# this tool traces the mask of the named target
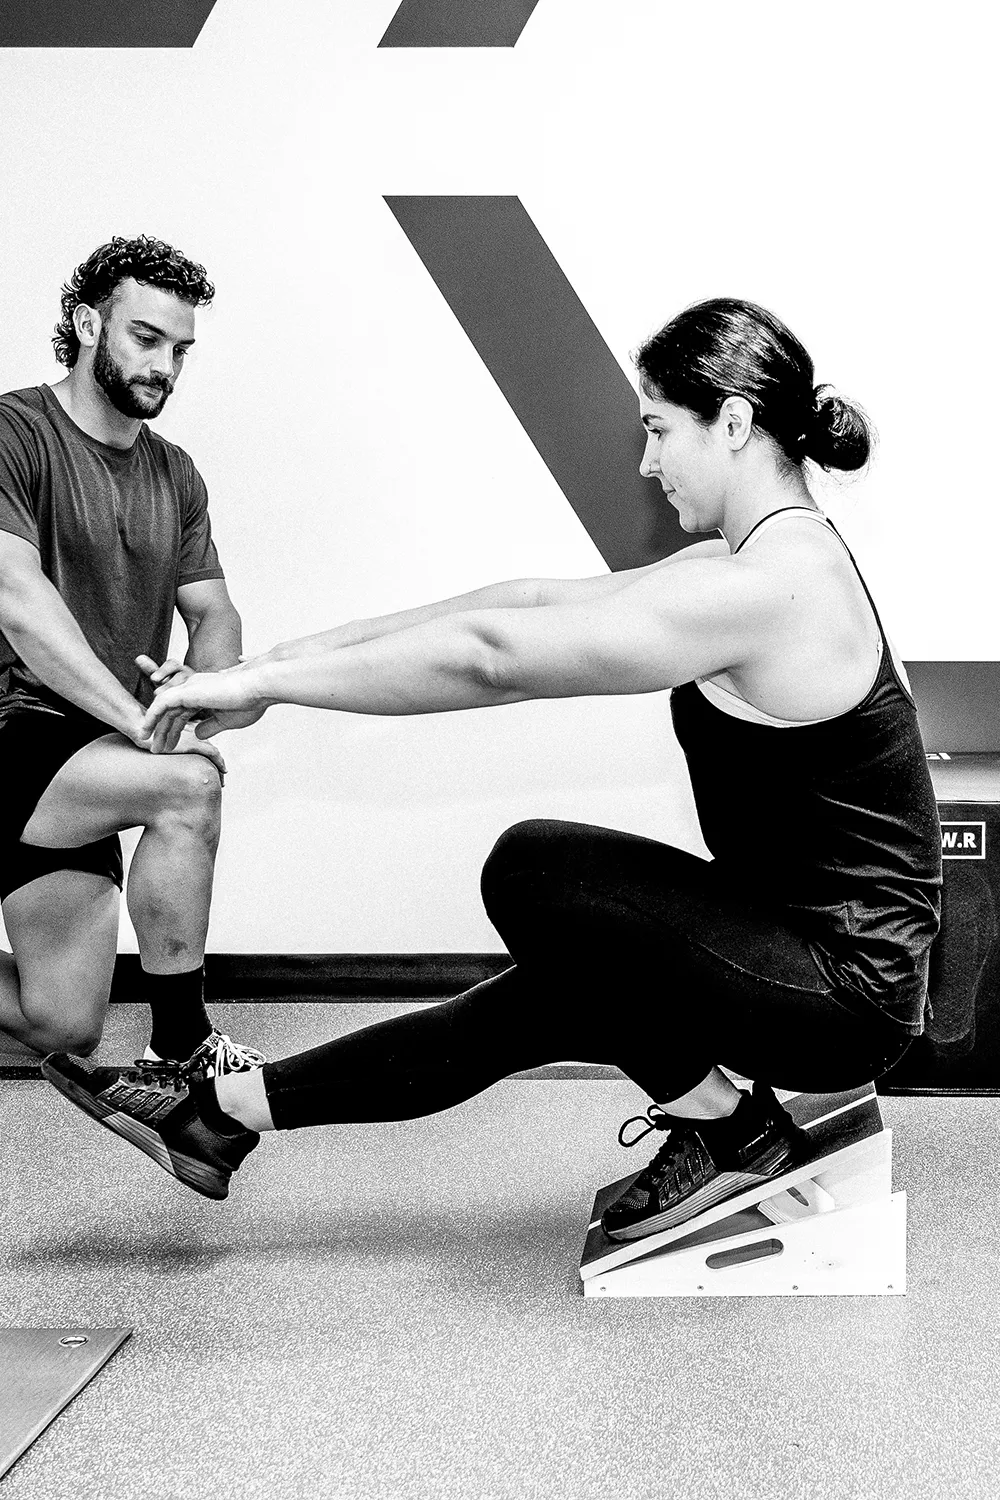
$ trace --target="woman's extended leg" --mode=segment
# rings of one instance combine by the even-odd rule
[[[231,1172],[257,1141],[256,1130],[409,1118],[452,1107],[514,1072],[566,1057],[616,1063],[656,1101],[676,1101],[695,1090],[700,1105],[717,1061],[775,1085],[820,1092],[863,1083],[903,1051],[907,1038],[872,1010],[869,1018],[845,1008],[831,993],[802,939],[778,921],[720,892],[711,864],[676,849],[638,837],[583,825],[541,822],[519,825],[501,838],[485,867],[482,886],[487,909],[516,961],[513,968],[453,1000],[364,1029],[249,1073],[193,1084],[190,1099],[150,1098],[152,1079],[136,1081],[65,1058],[48,1060],[45,1073],[68,1097],[203,1192],[225,1197]],[[709,1122],[717,1132],[730,1122],[717,1118]]]
[[[870,1019],[848,1011],[833,997],[802,939],[771,917],[719,894],[710,863],[655,841],[584,825],[532,821],[504,834],[483,870],[483,894],[487,909],[517,966],[451,1001],[361,1030],[264,1068],[261,1079],[237,1074],[219,1088],[223,1107],[254,1128],[267,1127],[262,1089],[275,1127],[406,1118],[452,1107],[513,1072],[569,1057],[615,1063],[659,1102],[677,1101],[702,1087],[717,1062],[787,1087],[822,1091],[868,1080],[895,1043],[895,1031],[874,1010]],[[710,1086],[725,1114],[726,1084]],[[696,1098],[687,1113],[702,1113]]]

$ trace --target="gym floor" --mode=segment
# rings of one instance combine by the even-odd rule
[[[7,1475],[3,1500],[484,1500],[647,1500],[870,1500],[994,1500],[1000,1463],[1000,1254],[996,1229],[998,1100],[885,1098],[882,1112],[895,1133],[895,1184],[909,1196],[909,1289],[906,1297],[583,1300],[576,1267],[595,1188],[640,1166],[615,1145],[618,1123],[645,1103],[626,1080],[510,1080],[458,1110],[418,1122],[329,1128],[270,1137],[249,1160],[223,1205],[202,1200],[74,1110],[41,1081],[0,1082],[5,1214],[0,1325],[133,1327],[134,1335]],[[397,1005],[215,1005],[219,1025],[274,1056],[395,1012]],[[115,1005],[100,1057],[125,1060],[142,1046],[143,1011]]]

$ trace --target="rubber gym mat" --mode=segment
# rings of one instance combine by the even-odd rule
[[[0,1330],[0,1474],[1,1478],[131,1335],[132,1329],[29,1328]]]

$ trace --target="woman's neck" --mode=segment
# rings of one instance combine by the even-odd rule
[[[776,479],[776,483],[754,487],[736,495],[727,504],[720,530],[733,553],[752,529],[773,512],[792,507],[802,507],[814,510],[818,508],[803,478],[800,476],[793,480]]]

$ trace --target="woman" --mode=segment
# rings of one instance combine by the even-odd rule
[[[639,350],[640,414],[648,435],[641,473],[658,481],[686,531],[722,533],[655,565],[603,578],[501,584],[453,600],[284,645],[227,673],[167,677],[147,717],[154,749],[167,749],[190,713],[211,709],[198,734],[224,729],[227,715],[283,702],[375,714],[430,713],[547,697],[672,690],[672,711],[712,862],[640,837],[582,825],[539,821],[517,825],[502,836],[483,870],[483,900],[515,963],[505,973],[442,1005],[386,1022],[262,1068],[215,1078],[98,1068],[61,1056],[47,1060],[45,1074],[73,1100],[207,1196],[226,1196],[229,1176],[266,1129],[415,1116],[455,1105],[510,1073],[570,1055],[617,1064],[655,1100],[645,1125],[670,1131],[664,1146],[603,1219],[608,1235],[629,1239],[672,1225],[797,1163],[807,1147],[770,1086],[817,1093],[860,1085],[892,1065],[923,1026],[928,951],[939,922],[940,844],[936,810],[912,701],[853,558],[811,497],[803,463],[854,471],[868,460],[870,436],[861,411],[815,384],[807,351],[775,317],[750,303],[720,298],[683,311]],[[718,1064],[755,1080],[752,1093],[737,1089]]]

